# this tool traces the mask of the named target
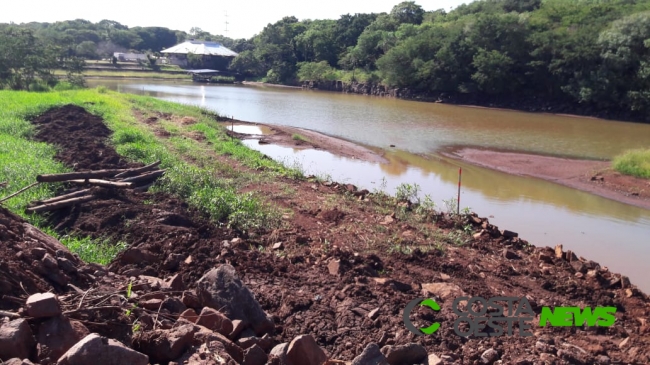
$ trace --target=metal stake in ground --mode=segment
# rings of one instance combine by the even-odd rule
[[[457,206],[457,215],[459,215],[460,211],[460,200],[461,184],[462,168],[459,167],[459,176],[458,187]]]

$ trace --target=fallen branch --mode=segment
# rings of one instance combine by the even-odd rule
[[[20,318],[20,315],[19,315],[15,313],[6,311],[1,311],[0,309],[0,317],[8,317],[8,318],[13,320],[14,319]]]
[[[133,184],[129,182],[114,182],[106,180],[94,179],[88,179],[84,180],[70,180],[66,182],[81,184],[85,184],[109,188],[131,188]]]
[[[80,197],[64,200],[49,204],[40,205],[35,207],[25,209],[27,213],[38,213],[50,211],[59,209],[81,203],[91,201],[97,198],[93,195],[89,195]]]
[[[28,186],[0,200],[0,204],[1,203],[31,188],[39,184],[39,182],[35,182]]]
[[[157,161],[153,163],[139,168],[129,169],[125,171],[114,176],[116,178],[123,178],[133,176],[152,170],[158,166],[161,162],[162,161]]]
[[[79,179],[86,179],[99,178],[112,177],[119,173],[126,171],[126,169],[109,169],[105,170],[101,170],[82,172],[76,172],[56,174],[42,175],[37,175],[37,182],[62,182],[70,180]]]
[[[58,196],[50,199],[38,201],[35,201],[34,204],[39,205],[48,204],[72,198],[86,195],[92,189],[84,189],[75,192],[63,195]]]
[[[78,310],[80,309],[85,298],[87,294],[91,292],[94,289],[92,288],[90,289],[88,289],[83,295],[76,309]]]
[[[154,171],[137,176],[124,179],[120,180],[120,182],[133,182],[133,183],[151,180],[156,178],[159,177],[164,174],[166,170],[157,170],[155,171]]]

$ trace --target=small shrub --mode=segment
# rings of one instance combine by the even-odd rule
[[[644,178],[650,179],[650,149],[643,150],[643,149],[626,151],[625,153],[614,158],[612,165],[614,169],[624,174]]]

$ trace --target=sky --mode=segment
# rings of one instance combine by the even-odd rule
[[[84,19],[95,22],[105,19],[117,21],[130,27],[137,26],[160,26],[178,30],[188,31],[194,26],[214,34],[222,34],[234,38],[249,38],[258,33],[268,24],[276,22],[285,16],[295,16],[299,19],[337,19],[343,14],[388,12],[402,0],[278,0],[274,1],[256,0],[223,0],[217,1],[195,0],[168,1],[162,0],[109,0],[99,1],[77,0],[0,0],[0,4],[4,4],[0,13],[0,23],[50,22],[77,19]],[[472,0],[415,0],[426,10],[449,9]],[[225,33],[227,12],[228,32]]]

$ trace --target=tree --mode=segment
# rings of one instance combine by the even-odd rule
[[[96,51],[97,47],[95,43],[91,41],[85,41],[83,42],[82,42],[76,46],[76,54],[81,57],[88,59],[96,59],[97,57],[97,53]]]
[[[56,82],[51,70],[57,66],[56,50],[50,45],[40,42],[29,29],[19,29],[12,26],[0,28],[0,86],[18,90],[24,89],[28,91],[37,80],[52,84]]]
[[[417,5],[414,1],[405,1],[393,7],[390,16],[393,18],[399,23],[421,24],[425,13],[421,6]]]

